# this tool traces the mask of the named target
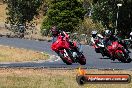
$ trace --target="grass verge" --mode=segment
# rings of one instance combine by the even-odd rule
[[[35,51],[25,49],[21,49],[7,46],[0,45],[0,62],[17,62],[28,61],[32,61],[45,60],[49,58],[49,55],[48,54]]]
[[[77,84],[75,79],[76,79],[77,70],[63,70],[39,69],[7,69],[1,68],[0,71],[0,88],[132,88],[132,83],[128,84],[86,84],[82,86],[80,86]],[[115,71],[108,71],[92,70],[87,70],[87,73],[90,74],[122,74],[128,74],[132,75],[132,71],[124,71],[126,70],[119,71],[121,70]]]

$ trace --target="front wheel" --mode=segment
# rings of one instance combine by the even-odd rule
[[[132,60],[131,58],[128,58],[126,61],[126,63],[130,63]]]
[[[120,61],[124,63],[130,63],[132,60],[131,58],[125,58],[124,54],[119,52],[117,53],[119,60]]]
[[[82,53],[81,52],[78,59],[78,63],[82,64],[80,65],[85,65],[86,63],[86,59]]]
[[[63,52],[59,52],[59,54],[58,54],[62,60],[62,61],[68,65],[72,65],[72,61],[70,57],[69,56],[68,54],[67,56],[63,54],[65,54],[65,52],[61,53]]]

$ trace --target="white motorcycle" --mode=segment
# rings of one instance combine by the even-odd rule
[[[95,44],[93,45],[95,49],[96,53],[101,53],[103,57],[105,56],[109,57],[109,54],[108,54],[103,41],[104,39],[104,38],[101,34],[97,34],[97,39],[95,40]]]

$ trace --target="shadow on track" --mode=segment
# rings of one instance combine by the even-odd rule
[[[107,57],[102,57],[104,58],[98,58],[101,59],[111,59]]]
[[[110,63],[120,63],[125,64],[123,63],[118,61],[114,61]]]

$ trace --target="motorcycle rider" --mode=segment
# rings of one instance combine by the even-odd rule
[[[100,34],[99,35],[97,31],[92,31],[91,34],[92,38],[91,36],[91,40],[92,44],[96,44],[97,46],[99,45],[95,43],[97,42],[94,41],[97,40],[101,41],[104,37]]]
[[[115,41],[119,40],[117,36],[113,34],[112,33],[110,30],[105,30],[105,32],[104,43],[106,47],[109,45],[111,45],[112,42]],[[118,42],[126,49],[129,54],[131,52],[129,51],[127,46],[125,42],[121,41]],[[113,57],[112,59],[112,55],[111,57],[110,55],[111,59],[115,60],[114,59]]]
[[[118,40],[116,36],[112,34],[113,33],[109,30],[105,30],[104,41],[105,46],[111,45],[112,42]]]
[[[95,44],[95,40],[97,39],[97,31],[92,31],[91,34],[92,38],[91,36],[91,40],[92,44]]]
[[[53,38],[52,41],[53,44],[57,39],[58,34],[59,36],[59,32],[56,27],[56,26],[53,26],[51,29],[51,33]]]
[[[62,31],[59,31],[56,26],[52,26],[51,29],[52,41],[52,43],[56,42],[57,38],[59,35],[60,34],[64,37],[65,36]],[[59,52],[54,51],[58,54],[59,57]]]
[[[55,26],[54,25],[51,29],[52,34],[53,38],[52,42],[53,41],[52,43],[54,43],[57,39],[58,36],[61,35],[63,40],[65,40],[69,42],[70,46],[74,46],[74,43],[73,42],[69,40],[69,36],[68,33],[67,35],[65,31],[57,30],[57,27]],[[80,49],[78,47],[74,47],[74,49],[76,52],[80,52]],[[73,53],[73,57],[75,57],[77,55],[74,51]],[[59,52],[55,52],[58,54],[59,56]]]
[[[51,29],[52,34],[53,38],[52,43],[54,43],[57,39],[58,35],[61,35],[62,36],[62,40],[65,36],[68,37],[70,36],[68,35],[67,35],[65,31],[58,30],[56,26],[53,26]],[[69,45],[73,46],[73,42],[72,42],[68,40],[67,41],[71,44]]]
[[[104,37],[100,34],[96,34],[99,32],[95,31],[92,31],[91,34],[92,35],[91,40],[92,44],[95,45],[95,49],[96,53],[101,53],[103,57],[104,55],[105,57],[105,52],[104,54],[105,50],[103,42]],[[97,39],[98,42],[96,42]]]

